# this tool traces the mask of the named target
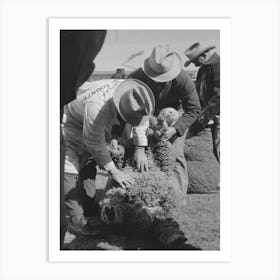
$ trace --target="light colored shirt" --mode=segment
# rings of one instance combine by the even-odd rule
[[[85,82],[78,90],[76,99],[64,106],[64,113],[72,117],[67,119],[72,120],[63,124],[69,127],[73,126],[77,130],[78,127],[82,132],[83,138],[82,136],[83,142],[79,145],[84,145],[88,152],[91,154],[98,165],[108,171],[112,170],[115,166],[107,149],[105,135],[111,132],[112,125],[118,123],[117,116],[117,110],[113,102],[112,97],[117,87],[124,80],[116,79],[110,79],[106,80],[103,80],[91,82]],[[135,145],[143,146],[147,145],[146,134],[142,129],[135,127],[132,129],[133,137],[133,141]],[[148,127],[148,122],[142,125]]]

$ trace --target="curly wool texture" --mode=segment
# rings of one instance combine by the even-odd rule
[[[109,191],[107,193],[107,197],[101,204],[101,213],[109,209],[116,208],[116,221],[111,223],[118,225],[122,224],[127,232],[134,235],[141,235],[152,234],[162,245],[167,246],[178,240],[183,241],[187,240],[177,224],[173,220],[179,218],[181,212],[179,211],[182,201],[182,196],[174,190],[174,181],[171,176],[162,171],[156,166],[150,167],[150,171],[143,173],[136,172],[132,167],[128,166],[122,169],[125,173],[129,174],[135,181],[133,185],[127,188],[122,200],[115,198],[119,196],[120,189],[115,181],[112,180],[108,182]],[[121,206],[123,211],[121,215],[117,214]],[[102,221],[107,221],[101,215]]]
[[[188,193],[209,193],[218,190],[218,186],[220,178],[220,166],[213,152],[213,143],[211,130],[210,128],[206,128],[193,137],[185,140],[184,152],[186,159],[188,167],[189,178],[189,182]]]
[[[134,170],[131,166],[126,166],[121,170],[128,174],[134,179],[135,183],[126,190],[127,200],[133,203],[137,202],[147,208],[162,207],[166,217],[168,217],[170,210],[178,205],[180,195],[176,193],[174,186],[174,181],[173,173],[175,161],[175,156],[172,145],[169,141],[162,141],[161,137],[167,127],[166,116],[161,112],[160,117],[158,118],[154,117],[150,119],[150,123],[148,135],[149,143],[149,147],[146,152],[149,168],[148,172],[141,173]],[[125,162],[124,153],[119,155],[119,162]],[[118,187],[116,182],[111,182],[111,187]]]
[[[103,200],[100,204],[101,208],[101,220],[107,224],[110,224],[114,226],[120,226],[124,228],[127,233],[134,233],[134,235],[142,235],[146,234],[150,232],[153,219],[151,213],[144,208],[142,203],[139,203],[135,201],[129,201],[129,197],[121,187],[115,186],[114,182],[109,182],[111,188],[106,194],[107,198]]]
[[[149,128],[147,134],[148,134],[149,144],[148,156],[151,160],[151,168],[155,166],[159,167],[161,171],[165,172],[168,175],[173,175],[173,171],[175,163],[175,153],[172,147],[172,144],[168,141],[162,141],[161,138],[165,131],[166,131],[167,125],[166,121],[163,120],[162,117],[157,118],[153,116],[150,120]]]
[[[125,201],[143,206],[149,209],[150,208],[161,207],[165,214],[164,216],[168,217],[172,209],[176,207],[180,196],[176,194],[175,190],[173,186],[174,182],[173,178],[164,172],[163,172],[157,167],[152,168],[147,172],[142,173],[135,171],[132,167],[128,166],[121,170],[133,178],[135,183],[126,189],[125,196]],[[112,194],[112,190],[116,190],[117,194],[119,188],[118,183],[112,180],[109,184],[110,184],[109,188],[111,188],[107,194],[114,200],[113,197],[115,194]]]
[[[123,146],[119,145],[118,145],[117,149],[112,148],[114,147],[108,146],[107,148],[109,149],[111,157],[113,161],[116,166],[116,167],[120,169],[120,168],[124,167],[125,163],[125,159],[124,154],[125,156],[125,150]]]
[[[116,209],[115,224],[123,223],[127,231],[136,235],[143,235],[151,232],[162,244],[167,246],[179,240],[185,241],[184,233],[180,231],[179,226],[173,219],[178,217],[181,213],[180,209],[182,202],[182,195],[176,192],[174,185],[175,181],[173,176],[173,172],[175,160],[175,156],[172,150],[170,142],[160,140],[160,134],[164,132],[165,125],[153,117],[151,126],[150,124],[149,139],[150,147],[147,151],[147,155],[149,166],[149,171],[142,173],[136,171],[128,165],[121,170],[128,174],[134,179],[135,183],[126,189],[125,195],[121,201],[113,197],[118,196],[120,192],[118,184],[114,181],[110,180],[106,188],[109,188],[106,199],[101,204],[103,213],[107,210],[114,208]],[[117,215],[120,203],[126,207],[123,210],[124,215]],[[119,161],[123,161],[121,155]]]

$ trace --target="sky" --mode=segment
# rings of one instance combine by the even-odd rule
[[[196,42],[199,42],[205,45],[213,45],[217,48],[213,50],[219,53],[220,51],[220,39],[219,30],[108,30],[103,46],[95,61],[96,67],[95,71],[113,71],[117,68],[123,68],[127,71],[131,71],[141,66],[141,62],[142,56],[140,55],[136,56],[127,63],[123,64],[129,57],[142,51],[152,49],[157,44],[169,44],[170,48],[176,51],[180,56],[183,64],[187,59],[183,52],[191,45]],[[188,68],[188,70],[194,70],[196,69],[192,63]]]

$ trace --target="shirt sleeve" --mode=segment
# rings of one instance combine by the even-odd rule
[[[175,124],[174,126],[180,136],[182,136],[186,131],[193,123],[200,113],[200,109],[201,109],[198,96],[195,85],[191,78],[186,71],[182,70],[178,77],[176,78],[175,83],[175,90],[179,92],[181,99],[184,112]]]
[[[93,157],[99,167],[109,171],[116,167],[113,162],[109,152],[106,146],[105,135],[105,130],[107,125],[111,120],[114,113],[114,109],[110,99],[105,103],[100,105],[98,102],[92,101],[86,103],[85,106],[84,123],[83,130],[84,142],[86,147],[88,151]]]
[[[147,134],[147,130],[149,126],[149,119],[147,118],[143,123],[136,127],[134,127],[132,128],[133,138],[133,144],[136,146],[146,146],[148,145]]]
[[[213,76],[214,84],[214,88],[216,88],[220,89],[220,60],[218,60],[214,63],[213,64],[212,68]]]

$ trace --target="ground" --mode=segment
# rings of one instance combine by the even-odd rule
[[[220,250],[220,195],[218,191],[214,193],[204,194],[187,194],[186,204],[183,208],[186,217],[182,224],[181,230],[182,229],[188,239],[186,249],[199,248],[203,250]],[[116,235],[105,230],[102,234],[99,234],[94,237],[89,237],[77,236],[67,232],[65,239],[65,249],[78,250],[85,250],[92,249],[101,250],[146,249],[162,249],[156,241],[151,238],[136,238],[134,237],[128,238],[120,233]],[[101,191],[104,187],[108,177],[103,173],[99,171],[97,178],[97,186]],[[95,224],[95,219],[92,219],[92,224]]]

